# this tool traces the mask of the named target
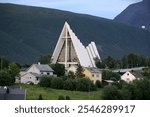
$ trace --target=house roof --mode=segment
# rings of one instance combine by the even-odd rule
[[[132,72],[129,72],[137,78],[144,78],[144,77],[140,72],[136,71],[130,71]]]
[[[34,64],[36,68],[37,67],[40,71],[41,72],[53,72],[54,71],[49,65],[45,64]]]
[[[100,72],[97,68],[93,67],[86,67],[86,69],[90,71],[92,73],[100,73]]]
[[[19,87],[18,88],[16,87],[8,87],[4,88],[5,87],[0,87],[0,100],[24,100],[25,98],[25,94],[26,96],[25,91],[26,90],[24,90]],[[9,93],[7,93],[7,88],[9,89]]]
[[[113,70],[113,72],[117,72],[124,73],[128,71],[134,71],[132,70],[137,71],[141,71],[146,67],[134,67],[136,68],[131,68],[123,69],[119,69]]]

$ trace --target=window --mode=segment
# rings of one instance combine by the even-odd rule
[[[47,75],[50,75],[50,73],[47,73]]]
[[[39,79],[37,76],[36,78],[37,82]]]
[[[94,77],[94,74],[92,74],[92,77]]]
[[[99,77],[98,73],[96,76],[97,77]]]

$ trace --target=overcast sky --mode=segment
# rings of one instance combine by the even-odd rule
[[[129,5],[136,2],[143,1],[141,0],[0,0],[0,3],[11,3],[27,5],[34,6],[38,6],[52,8],[59,9],[63,10],[70,11],[78,13],[90,14],[91,15],[98,16],[110,19],[112,19],[122,11]]]

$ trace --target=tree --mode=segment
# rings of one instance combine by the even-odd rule
[[[51,55],[49,54],[45,55],[40,56],[39,61],[41,64],[50,64],[51,60]]]
[[[97,68],[102,68],[102,69],[106,67],[105,64],[105,63],[99,61],[95,63]]]
[[[12,79],[10,73],[6,70],[1,70],[0,73],[0,86],[8,86],[12,85]]]
[[[76,71],[75,75],[77,78],[81,78],[85,76],[83,73],[84,70],[81,65],[79,65]]]
[[[52,77],[48,76],[42,76],[40,80],[39,85],[42,87],[51,87],[51,81]]]
[[[111,87],[111,85],[109,86],[104,87],[104,88],[102,92],[102,99],[107,100],[117,100],[121,98],[121,96],[120,92],[119,92],[117,87],[112,85]]]
[[[64,81],[63,89],[68,90],[73,90],[71,91],[75,90],[75,83],[73,79],[66,79],[68,80]]]
[[[51,88],[58,89],[63,89],[63,79],[58,77],[53,77],[51,81]]]
[[[50,65],[54,71],[54,74],[57,74],[58,78],[60,76],[64,76],[65,72],[65,66],[61,64],[55,63],[57,64],[52,64]]]
[[[104,60],[106,65],[107,65],[108,68],[113,69],[111,68],[116,68],[116,60],[114,59],[110,56],[109,56]]]
[[[3,69],[7,69],[9,65],[10,61],[8,60],[4,57],[0,57],[0,69],[2,70]]]
[[[119,73],[113,73],[112,71],[106,70],[102,72],[102,79],[105,80],[112,80],[116,81],[120,80],[120,76]]]
[[[79,78],[77,79],[76,80],[76,90],[79,91],[88,91],[88,92],[96,90],[96,88],[92,81],[90,79],[86,78]]]
[[[16,76],[18,76],[20,71],[19,67],[16,65],[18,64],[12,63],[10,64],[9,65],[9,70],[10,74],[13,79],[13,84],[15,81]]]

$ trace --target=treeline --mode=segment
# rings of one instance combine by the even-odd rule
[[[104,87],[102,93],[102,99],[107,100],[149,100],[150,98],[150,79],[146,78],[142,79],[144,80],[136,80],[130,83],[125,83],[124,81],[120,81],[120,83],[117,83],[117,82],[112,85]]]
[[[9,86],[14,84],[15,82],[16,77],[19,75],[20,70],[19,66],[15,63],[14,62],[10,62],[9,60],[4,57],[0,57],[0,86]]]
[[[96,84],[93,84],[93,83],[90,79],[86,78],[72,78],[64,76],[62,77],[45,76],[42,76],[40,81],[39,84],[42,87],[47,87],[57,89],[61,89],[75,91],[84,91],[88,92],[91,91],[95,91],[96,89],[101,87],[101,85],[100,81],[97,81]]]
[[[124,58],[118,59],[114,59],[113,57],[109,56],[101,62],[100,62],[96,60],[96,66],[99,68],[106,68],[115,69],[119,68],[117,69],[123,68],[127,68],[138,67],[145,66],[150,67],[150,57],[146,57],[144,56],[131,53],[131,54],[128,55],[123,57]]]

